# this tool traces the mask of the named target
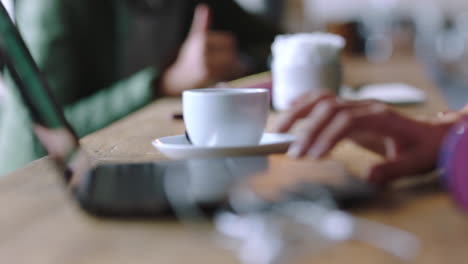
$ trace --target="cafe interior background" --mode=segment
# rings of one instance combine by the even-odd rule
[[[468,97],[468,1],[460,0],[236,0],[246,9],[275,23],[279,24],[288,32],[299,32],[326,31],[338,34],[344,37],[348,41],[343,56],[363,56],[372,63],[377,64],[384,63],[397,56],[416,56],[421,62],[448,102],[451,108],[458,109],[465,105]],[[13,7],[10,0],[1,0],[10,11]]]
[[[363,55],[370,61],[377,64],[387,61],[393,56],[415,55],[424,62],[427,70],[448,102],[451,108],[458,109],[465,105],[468,94],[468,89],[463,88],[468,85],[468,2],[461,0],[235,0],[245,9],[274,23],[279,24],[287,33],[321,31],[326,31],[338,34],[346,38],[345,55]],[[13,14],[14,0],[1,0],[9,12]]]
[[[365,55],[367,59],[376,64],[385,62],[393,56],[417,56],[424,64],[428,72],[452,108],[458,109],[465,105],[468,94],[466,87],[468,83],[468,2],[461,0],[284,0],[236,0],[247,9],[257,14],[265,16],[273,22],[279,21],[285,30],[289,32],[318,31],[327,31],[344,36],[347,41],[345,55]]]

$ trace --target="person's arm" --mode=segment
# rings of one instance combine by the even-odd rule
[[[109,124],[150,103],[154,97],[154,92],[153,83],[158,73],[152,68],[148,68],[133,75],[129,78],[120,81],[92,95],[82,99],[72,104],[65,106],[65,116],[70,122],[78,136],[81,137],[97,130]]]
[[[56,98],[63,107],[67,118],[80,137],[101,128],[150,102],[154,97],[154,83],[158,75],[157,70],[150,68],[140,71],[127,79],[114,83],[110,82],[106,87],[90,88],[94,85],[95,76],[112,79],[112,69],[114,61],[112,50],[112,46],[104,47],[105,44],[112,45],[113,24],[105,24],[112,20],[105,16],[110,12],[102,13],[104,23],[99,23],[98,10],[93,10],[88,1],[48,0],[17,0],[16,6],[17,24],[37,64],[46,77]],[[112,39],[103,43],[97,37]],[[98,51],[103,53],[94,55],[89,53]]]
[[[190,28],[186,38],[179,51],[176,59],[174,63],[168,67],[161,78],[161,84],[160,89],[162,94],[167,95],[179,95],[185,90],[189,89],[207,87],[221,81],[225,81],[237,78],[245,74],[245,68],[239,55],[236,38],[231,32],[217,31],[212,30],[212,10],[207,4],[200,4],[196,6]]]
[[[228,81],[254,73],[267,70],[267,59],[270,53],[270,47],[274,37],[279,31],[273,27],[268,25],[263,21],[247,13],[237,4],[231,0],[216,1],[206,0],[192,0],[193,6],[188,5],[188,9],[194,9],[192,18],[188,13],[187,18],[192,20],[187,31],[187,36],[181,47],[174,63],[167,68],[161,80],[161,93],[165,95],[180,95],[184,90],[209,86],[221,81]]]
[[[350,139],[360,145],[385,157],[385,161],[370,168],[368,175],[370,181],[380,185],[384,185],[400,177],[420,174],[435,168],[441,145],[450,128],[468,114],[463,111],[450,113],[446,115],[426,120],[418,120],[407,117],[376,101],[362,101],[348,102],[339,100],[331,94],[316,94],[312,93],[295,102],[291,111],[285,114],[279,124],[277,130],[283,132],[289,131],[299,119],[304,119],[305,125],[298,140],[292,144],[288,152],[290,156],[297,158],[307,156],[314,158],[321,158],[327,155],[342,139]]]

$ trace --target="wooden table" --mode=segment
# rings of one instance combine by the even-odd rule
[[[0,180],[0,263],[70,264],[113,263],[239,263],[234,255],[211,242],[208,234],[194,235],[180,224],[172,221],[117,221],[101,220],[88,216],[77,207],[62,187],[47,157],[36,161]],[[415,263],[467,263],[468,253],[468,218],[454,207],[448,195],[440,188],[431,184],[400,188],[387,194],[386,199],[366,208],[353,211],[355,215],[389,224],[411,232],[421,239],[422,250]],[[183,133],[183,122],[171,120],[172,113],[181,111],[180,101],[176,99],[161,99],[144,109],[110,126],[83,139],[82,143],[94,159],[100,162],[123,161],[149,161],[166,159],[149,144],[153,138]],[[422,105],[403,107],[402,111],[410,115],[424,115],[446,110],[447,106],[414,58],[398,58],[384,65],[371,65],[361,59],[346,59],[346,82],[352,85],[368,82],[402,81],[424,89],[428,94],[428,102]],[[313,258],[304,258],[303,263],[400,263],[397,259],[371,247],[355,242],[345,242]],[[379,158],[349,143],[344,143],[332,154],[333,158],[342,160],[358,173],[379,160]],[[269,126],[273,124],[276,115],[272,115]]]

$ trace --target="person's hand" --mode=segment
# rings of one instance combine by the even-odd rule
[[[36,135],[50,156],[54,158],[59,159],[65,162],[70,154],[78,145],[77,139],[71,134],[69,130],[62,128],[55,128],[57,129],[48,128],[38,124],[34,124],[33,129]]]
[[[235,36],[228,32],[218,32],[210,30],[210,22],[211,16],[209,7],[205,4],[199,4],[195,10],[192,24],[188,35],[180,50],[177,58],[174,64],[169,67],[162,77],[162,92],[167,95],[178,95],[183,91],[187,89],[206,87],[219,81],[228,80],[240,76],[244,70],[240,61]]]
[[[384,162],[376,165],[370,169],[367,176],[370,181],[378,185],[384,185],[395,179],[405,176],[415,175],[429,171],[435,167],[440,147],[445,136],[451,126],[456,120],[426,121],[415,120],[402,115],[381,103],[373,101],[363,101],[349,102],[341,101],[331,94],[309,94],[294,103],[292,109],[283,118],[278,127],[278,132],[287,132],[300,119],[305,118],[304,128],[298,140],[292,144],[287,155],[297,158],[307,155],[313,158],[322,158],[327,154],[343,139],[350,139],[365,148],[382,155],[386,158]]]

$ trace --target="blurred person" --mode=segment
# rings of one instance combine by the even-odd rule
[[[36,62],[48,81],[55,97],[64,110],[66,117],[80,137],[97,130],[122,117],[148,104],[160,96],[179,95],[183,90],[208,86],[214,83],[265,70],[271,42],[279,31],[245,12],[232,0],[69,0],[15,0],[15,17],[17,25]],[[15,92],[11,88],[7,103],[1,106],[0,117],[0,175],[19,167],[45,154],[32,132],[30,117]]]
[[[87,134],[148,103],[159,95],[179,95],[183,90],[208,86],[219,81],[228,80],[266,69],[266,59],[269,54],[269,47],[277,31],[246,13],[232,0],[84,0],[80,1],[66,0],[16,0],[16,16],[17,24],[34,58],[48,80],[56,97],[65,109],[67,118],[80,136]]]
[[[420,120],[409,118],[393,110],[384,104],[376,101],[345,101],[341,100],[331,93],[310,93],[294,102],[291,110],[284,114],[277,127],[278,132],[285,132],[291,129],[295,123],[301,119],[305,119],[304,127],[297,141],[292,144],[288,151],[288,155],[294,158],[298,158],[306,156],[317,159],[326,156],[342,139],[349,139],[361,146],[384,157],[385,161],[370,168],[367,175],[369,181],[379,186],[383,186],[400,177],[415,175],[428,172],[435,168],[443,140],[453,125],[460,121],[463,117],[468,117],[468,106],[458,112],[453,112],[430,119]]]

